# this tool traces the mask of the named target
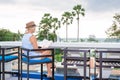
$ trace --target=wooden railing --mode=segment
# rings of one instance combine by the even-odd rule
[[[62,64],[64,65],[64,80],[67,80],[67,78],[71,77],[75,78],[76,77],[80,79],[82,78],[82,79],[86,80],[91,78],[91,67],[90,69],[91,64],[87,64],[89,61],[90,63],[90,57],[92,57],[87,55],[91,54],[89,49],[84,49],[78,48],[80,49],[72,48],[72,49],[68,47],[68,48],[63,49],[64,53],[64,57],[63,55],[64,60]],[[110,68],[111,70],[111,67],[115,68],[119,68],[120,70],[120,51],[119,49],[111,50],[100,49],[96,49],[95,52],[94,59],[95,57],[95,64],[94,62],[95,67],[94,68],[93,67],[94,71],[92,74],[96,80],[109,80],[109,77],[102,77],[104,76],[102,75],[107,73],[103,73],[103,68]],[[84,67],[83,70],[83,76],[79,75],[81,76],[68,76],[67,73],[67,67],[70,66],[74,66],[74,65],[78,66],[82,66]],[[108,57],[103,57],[103,54],[110,54],[112,53],[116,53],[119,55],[115,58],[116,57],[112,57],[106,56]],[[77,54],[83,54],[83,56],[76,56],[74,55]],[[99,69],[99,72],[96,73],[96,69]],[[87,71],[89,71],[89,76],[87,76]],[[71,54],[75,56],[68,56]],[[96,74],[98,75],[99,73],[99,76],[96,76]],[[86,69],[89,68],[89,70]],[[69,55],[68,54],[69,52]]]

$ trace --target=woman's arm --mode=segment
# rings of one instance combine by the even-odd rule
[[[34,35],[30,37],[30,41],[32,44],[34,49],[38,49],[39,47],[38,46],[36,37]],[[35,51],[39,53],[40,51],[42,54],[43,50],[39,51]]]
[[[33,35],[30,37],[30,41],[32,44],[34,49],[38,49],[38,46],[36,37]]]
[[[36,37],[34,35],[30,37],[30,41],[32,44],[34,49],[38,49],[38,46]],[[47,51],[43,50],[40,50],[42,51],[35,51],[37,52],[41,52],[42,53]]]

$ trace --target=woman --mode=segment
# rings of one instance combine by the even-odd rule
[[[27,30],[22,39],[22,47],[30,49],[38,49],[37,39],[36,38],[33,34],[35,32],[35,28],[36,26],[34,22],[35,21],[31,21],[31,22],[26,23],[26,30]],[[44,51],[38,52],[30,52],[29,55],[30,56],[45,55],[49,55],[50,53],[50,51],[46,51],[48,50]],[[47,73],[48,71],[47,77],[52,77],[52,73],[51,68],[52,64],[50,63],[46,63],[47,67]],[[26,55],[28,54],[24,51],[24,52]],[[36,59],[36,58],[35,57],[35,59]]]

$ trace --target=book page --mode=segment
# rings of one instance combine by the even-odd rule
[[[44,39],[41,44],[41,47],[43,48],[47,48],[54,42]]]

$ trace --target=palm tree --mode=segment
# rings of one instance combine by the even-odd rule
[[[83,9],[81,5],[77,5],[73,7],[73,12],[71,12],[75,15],[73,16],[77,16],[76,20],[77,19],[78,26],[77,31],[78,29],[77,34],[77,41],[79,41],[79,22],[80,14],[83,16],[86,14],[84,13],[85,11],[84,7]]]
[[[65,23],[66,27],[66,41],[68,41],[68,25],[71,24],[72,24],[73,20],[73,14],[70,12],[65,12],[62,14],[62,18],[61,19],[63,26]]]
[[[60,27],[60,20],[59,22],[58,18],[52,18],[52,24],[53,34],[56,35],[56,29],[57,31]],[[56,41],[55,37],[54,40],[55,41]]]

